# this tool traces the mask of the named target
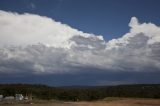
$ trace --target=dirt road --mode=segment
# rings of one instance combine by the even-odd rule
[[[132,99],[124,98],[126,99],[122,98],[124,99],[108,100],[110,101],[106,100],[91,102],[59,102],[55,103],[57,102],[45,103],[39,103],[23,104],[5,104],[1,106],[160,106],[160,99]]]

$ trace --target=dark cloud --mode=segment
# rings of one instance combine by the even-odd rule
[[[68,26],[55,21],[49,18],[31,14],[19,14],[10,12],[0,11],[0,33],[1,31],[0,38],[0,78],[2,82],[20,82],[33,82],[46,83],[58,85],[65,84],[63,85],[81,84],[79,85],[88,84],[109,84],[132,83],[155,83],[159,82],[160,64],[160,36],[159,38],[160,31],[159,27],[151,23],[146,23],[140,24],[137,19],[133,16],[129,25],[131,27],[130,32],[117,39],[113,39],[108,42],[104,40],[102,36],[97,36],[93,34],[84,33]],[[35,76],[31,78],[30,76]]]
[[[136,84],[143,83],[160,83],[159,76],[160,78],[160,73],[158,72],[146,72],[148,73],[140,72],[115,72],[100,70],[87,69],[83,69],[83,72],[81,72],[73,74],[65,73],[67,74],[60,74],[42,75],[28,75],[28,74],[20,76],[6,75],[5,77],[3,76],[0,77],[0,83],[29,83],[48,84],[52,86],[59,86],[76,85],[108,85],[127,84],[132,84],[138,83]],[[97,72],[98,71],[100,72]]]

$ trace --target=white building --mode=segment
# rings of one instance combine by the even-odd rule
[[[8,96],[3,99],[5,100],[14,100],[15,99],[14,96]]]
[[[15,99],[20,101],[24,99],[23,95],[21,94],[16,94],[15,97]]]
[[[0,95],[0,101],[2,101],[3,97],[3,95]]]
[[[28,96],[26,96],[25,95],[24,100],[28,100]]]

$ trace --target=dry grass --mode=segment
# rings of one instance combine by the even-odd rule
[[[57,101],[51,102],[39,102],[24,104],[4,104],[0,106],[160,106],[160,99],[141,99],[137,98],[133,99],[134,98],[130,99],[132,98],[107,98],[109,99],[105,99],[101,101],[89,102],[55,102]]]

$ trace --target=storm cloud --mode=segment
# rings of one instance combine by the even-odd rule
[[[0,71],[1,75],[15,74],[16,75],[21,74],[25,75],[26,74],[38,75],[51,74],[55,75],[58,74],[63,74],[84,73],[88,69],[92,70],[93,68],[95,73],[108,73],[122,73],[126,72],[129,73],[133,73],[154,72],[159,73],[160,69],[160,27],[152,23],[139,23],[137,17],[132,17],[130,23],[129,22],[130,31],[124,35],[120,38],[107,41],[100,35],[96,35],[82,32],[67,25],[56,21],[50,18],[33,14],[26,13],[22,14],[14,13],[12,12],[0,11]]]

